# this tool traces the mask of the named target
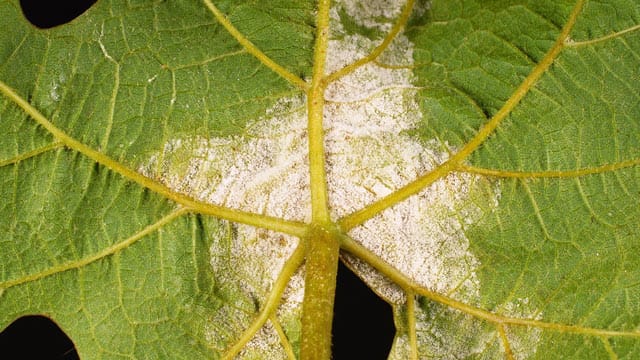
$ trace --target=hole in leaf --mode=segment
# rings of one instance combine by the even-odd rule
[[[20,4],[24,15],[34,26],[41,28],[50,28],[70,22],[90,8],[97,0],[69,0],[61,1],[39,0],[20,0]]]
[[[334,310],[333,329],[333,359],[337,360],[358,358],[371,360],[382,359],[387,359],[395,333],[392,310],[391,306],[379,297],[359,278],[353,272],[340,262],[338,271]]]
[[[44,359],[67,360],[75,360],[80,359],[72,342],[66,334],[49,318],[42,316],[23,316],[12,323],[3,331],[0,334],[0,358],[15,359]]]

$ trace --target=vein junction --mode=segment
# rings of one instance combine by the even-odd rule
[[[443,163],[455,149],[436,141],[420,141],[406,134],[418,125],[422,116],[416,100],[417,89],[412,85],[413,46],[405,36],[398,34],[383,40],[385,51],[374,57],[367,55],[380,48],[379,41],[343,30],[338,8],[348,11],[348,3],[338,3],[330,13],[332,34],[330,39],[320,28],[313,79],[307,95],[282,99],[261,118],[248,126],[245,135],[225,138],[189,138],[172,140],[140,170],[147,176],[158,178],[170,188],[207,203],[308,223],[330,232],[329,220],[342,217],[390,194]],[[470,253],[464,231],[498,203],[499,189],[487,180],[469,174],[452,174],[432,183],[429,188],[383,212],[379,212],[361,226],[351,230],[351,236],[382,257],[384,261],[424,286],[440,293],[450,293],[461,300],[476,303],[481,289],[475,271],[480,262]],[[239,279],[245,279],[245,292],[265,298],[264,291],[275,281],[285,261],[300,243],[297,238],[286,237],[286,241],[276,240],[282,236],[270,231],[236,224],[231,252]],[[399,304],[405,301],[404,290],[388,283],[366,263],[350,257],[350,264],[388,301]],[[397,4],[395,9],[380,8],[381,13],[360,21],[364,25],[388,28],[387,23],[374,20],[388,12],[406,22],[408,15],[407,8]],[[284,294],[286,308],[296,308],[302,299],[302,287]],[[357,66],[348,67],[354,59],[367,59]],[[322,83],[329,74],[340,74],[328,83]],[[314,247],[315,238],[303,239],[309,247]],[[213,268],[221,269],[214,254]],[[315,254],[308,254],[307,261],[314,259]]]
[[[464,231],[499,203],[500,189],[474,174],[523,178],[517,173],[497,173],[464,165],[463,160],[485,140],[557,57],[582,5],[579,1],[557,42],[512,99],[478,136],[461,151],[439,142],[421,142],[405,134],[417,125],[421,116],[411,79],[413,45],[400,33],[413,2],[387,10],[400,19],[391,29],[393,35],[383,40],[385,53],[379,50],[378,42],[359,35],[348,34],[342,27],[338,7],[348,14],[352,3],[339,1],[330,14],[332,35],[320,43],[319,64],[329,52],[327,67],[319,66],[310,85],[272,61],[236,30],[209,0],[204,0],[210,10],[249,52],[311,96],[282,99],[248,129],[248,137],[171,139],[162,150],[138,169],[142,176],[64,134],[3,83],[0,89],[56,137],[55,148],[61,144],[86,155],[117,172],[196,211],[251,225],[235,225],[220,237],[233,236],[232,253],[246,267],[239,270],[241,277],[253,279],[245,291],[265,297],[264,289],[272,285],[288,259],[306,236],[311,224],[336,222],[354,238],[341,245],[366,261],[350,258],[351,265],[360,271],[373,287],[391,302],[402,303],[407,289],[478,317],[501,324],[509,324],[590,333],[584,328],[549,324],[539,321],[494,316],[478,308],[479,283],[475,274],[480,262],[469,252]],[[292,311],[302,300],[302,287],[278,290],[283,293],[283,304]],[[391,18],[387,12],[360,20],[362,26],[389,29],[389,22],[377,23],[376,18]],[[574,173],[524,173],[528,177],[579,176],[592,172],[579,170]],[[392,278],[400,273],[408,278],[397,287],[369,268],[373,264],[383,274]],[[637,160],[593,170],[597,172],[638,165]],[[513,316],[529,317],[535,309],[529,309]],[[329,175],[307,175],[308,168]],[[498,327],[501,337],[508,338],[502,325]],[[536,343],[535,330],[527,341]],[[149,180],[159,176],[162,185]],[[328,32],[329,22],[319,26]],[[352,67],[353,59],[364,59]],[[283,231],[290,235],[284,237],[276,232]],[[370,253],[361,251],[364,244]],[[213,267],[219,259],[212,258]]]

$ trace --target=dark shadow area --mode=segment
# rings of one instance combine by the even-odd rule
[[[66,0],[62,1],[40,0],[20,0],[20,4],[24,15],[31,23],[37,27],[45,29],[68,23],[89,9],[97,0]]]
[[[387,359],[395,333],[395,327],[393,321],[393,315],[391,306],[379,297],[359,278],[344,265],[340,262],[338,271],[333,328],[333,360],[354,359],[365,359],[370,360]]]
[[[25,316],[16,320],[0,333],[0,359],[49,360],[75,360],[80,359],[72,342],[62,330],[49,318],[42,316]]]

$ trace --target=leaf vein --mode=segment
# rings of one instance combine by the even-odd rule
[[[344,67],[325,77],[324,82],[326,83],[330,83],[352,72],[369,62],[376,60],[385,50],[403,29],[407,23],[413,8],[415,0],[408,0],[405,5],[398,19],[380,44],[372,50],[370,54]]]
[[[388,208],[419,192],[441,178],[460,167],[465,159],[485,142],[498,126],[511,112],[529,92],[540,78],[548,69],[561,52],[565,41],[573,27],[584,4],[584,0],[578,0],[556,41],[541,61],[532,70],[502,107],[476,134],[461,150],[430,172],[422,176],[391,194],[365,207],[346,216],[339,220],[340,226],[346,231],[362,223]]]
[[[214,56],[203,60],[196,63],[184,64],[171,68],[174,70],[179,70],[192,67],[206,65],[213,62],[224,59],[228,57],[241,56],[239,55],[249,54],[245,48],[242,49]]]
[[[17,164],[17,163],[48,152],[54,150],[64,147],[63,143],[59,141],[55,141],[40,147],[4,160],[0,160],[0,167]]]
[[[502,178],[538,179],[543,178],[556,178],[560,179],[567,178],[578,178],[590,175],[599,174],[616,171],[616,170],[628,168],[640,165],[640,158],[634,159],[607,164],[591,167],[587,167],[574,170],[556,170],[534,171],[527,171],[500,169],[495,169],[479,167],[463,164],[458,167],[455,171],[470,173],[480,175]]]
[[[608,355],[611,360],[617,360],[618,358],[617,354],[616,354],[611,345],[608,338],[606,337],[599,337],[603,344],[603,346]]]
[[[231,36],[235,38],[237,42],[258,60],[267,67],[294,85],[301,89],[306,90],[309,86],[307,82],[292,73],[266,55],[259,49],[237,29],[217,7],[209,0],[203,0],[206,6],[222,26],[228,31]]]
[[[410,355],[411,360],[418,360],[418,348],[416,328],[415,299],[415,294],[412,292],[407,292],[406,295],[407,301],[406,305],[407,311],[408,335],[409,339]]]
[[[342,235],[340,240],[342,249],[363,260],[407,291],[411,291],[426,297],[432,300],[483,320],[496,324],[513,325],[527,327],[533,327],[555,331],[582,334],[592,336],[619,337],[636,338],[640,339],[640,331],[621,331],[595,328],[529,319],[517,318],[496,314],[487,310],[468,304],[430,290],[416,283],[405,275],[387,263],[377,255],[355,241],[346,235]]]
[[[295,352],[282,327],[275,314],[275,313],[270,316],[270,321],[277,333],[284,351],[286,353],[288,360],[296,360]]]
[[[588,45],[592,45],[598,43],[612,39],[618,38],[633,32],[640,30],[640,24],[632,26],[620,31],[619,31],[593,39],[578,41],[573,40],[570,38],[566,38],[565,45],[569,47],[579,47]]]
[[[514,359],[514,355],[513,353],[503,324],[497,323],[499,324],[495,324],[503,346],[503,349],[505,353],[505,358],[508,360],[512,360]]]
[[[25,34],[22,38],[18,44],[8,56],[3,60],[2,64],[0,64],[0,67],[3,67],[11,62],[11,61],[18,53],[21,48],[22,48],[29,36],[28,34]]]
[[[87,257],[53,266],[40,272],[21,277],[16,279],[0,282],[0,289],[6,289],[18,285],[42,279],[43,278],[70,270],[79,269],[89,264],[107,257],[116,253],[130,246],[142,238],[154,232],[163,226],[171,222],[189,211],[187,208],[180,208],[165,216],[156,222],[146,227],[137,233],[122,241],[106,248],[99,252]]]
[[[232,221],[254,226],[262,227],[300,237],[306,235],[308,225],[299,222],[237,210],[203,202],[177,192],[158,182],[141,174],[70,136],[54,125],[35,108],[4,83],[0,81],[0,91],[19,106],[39,124],[49,131],[52,135],[71,149],[77,151],[126,178],[141,185],[146,188],[199,213],[210,215]]]
[[[114,118],[117,99],[118,94],[120,85],[120,65],[117,63],[115,68],[113,89],[110,97],[108,106],[107,123],[105,128],[105,132],[102,139],[100,147],[103,151],[106,151],[113,126],[114,122]]]
[[[305,240],[301,238],[300,242],[289,259],[285,263],[269,294],[263,307],[259,312],[257,316],[249,327],[242,333],[237,342],[232,345],[225,353],[222,359],[227,360],[235,359],[235,357],[265,323],[271,318],[278,306],[287,284],[291,277],[304,261],[305,253]]]

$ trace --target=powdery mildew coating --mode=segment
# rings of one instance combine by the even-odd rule
[[[416,332],[421,358],[436,359],[462,359],[479,357],[485,359],[499,359],[504,358],[504,350],[502,342],[493,324],[485,322],[456,310],[439,304],[431,304],[427,306],[417,307],[415,312],[416,322]],[[536,352],[537,345],[541,338],[541,330],[522,327],[510,327],[506,326],[505,330],[514,359],[526,359]],[[540,318],[527,299],[515,299],[504,307],[500,313],[506,316],[533,318]],[[406,334],[396,337],[392,351],[389,356],[389,360],[402,360],[410,358],[410,351],[409,340]]]
[[[327,88],[327,150],[329,189],[333,215],[339,217],[361,208],[385,196],[436,167],[447,159],[450,148],[434,140],[423,143],[405,133],[415,127],[421,118],[415,94],[417,90],[411,83],[411,70],[407,68],[387,68],[371,63],[358,69]],[[420,193],[393,207],[351,231],[350,235],[378,254],[395,267],[427,287],[446,294],[457,288],[459,293],[468,293],[467,299],[477,292],[476,280],[473,270],[480,264],[468,251],[468,240],[464,237],[463,226],[475,222],[482,212],[474,203],[467,204],[479,180],[467,174],[454,174],[434,184]],[[372,41],[357,35],[350,35],[339,41],[331,41],[329,71],[339,68],[347,61],[365,56],[376,44]],[[353,266],[373,285],[377,292],[391,302],[400,303],[404,301],[404,294],[397,287],[384,285],[377,274],[362,263],[352,260]],[[412,65],[412,47],[405,37],[400,35],[389,50],[386,60],[395,65]],[[490,209],[496,204],[483,204]]]
[[[422,117],[416,98],[417,88],[412,84],[413,46],[405,36],[399,35],[377,62],[370,62],[327,87],[324,124],[326,140],[327,173],[331,215],[337,219],[384,197],[444,162],[455,149],[436,140],[420,141],[407,133],[418,125]],[[207,202],[252,212],[301,221],[310,221],[306,99],[302,96],[281,99],[261,118],[249,124],[243,135],[224,138],[197,137],[171,140],[140,169],[144,174],[158,178],[171,188]],[[350,235],[399,270],[427,288],[471,304],[477,304],[480,297],[480,285],[476,272],[481,263],[470,251],[465,231],[498,205],[500,190],[485,179],[466,174],[453,173],[399,204],[395,205],[351,231]],[[230,269],[223,273],[216,271],[219,283],[238,283],[244,295],[256,299],[258,309],[267,296],[284,263],[298,243],[296,238],[243,225],[214,228],[211,265],[215,269]],[[339,1],[331,11],[332,39],[329,44],[326,68],[329,74],[368,54],[380,42],[355,34],[346,34],[340,23],[339,8],[362,26],[388,30],[404,4],[397,1]],[[480,348],[468,342],[458,344],[445,341],[447,348],[438,348],[439,339],[458,338],[468,331],[463,325],[456,331],[425,319],[431,329],[419,338],[428,348],[459,355],[470,355]],[[365,263],[347,256],[348,262],[373,289],[391,303],[400,304],[405,301],[404,293]],[[287,316],[299,312],[303,296],[303,275],[298,271],[285,292],[278,315]],[[279,340],[273,328],[264,328],[246,347],[245,354],[277,345]],[[250,323],[251,317],[241,311],[227,310],[220,313],[216,322]],[[478,328],[473,341],[481,343],[486,339],[495,337],[495,331]],[[537,340],[524,337],[520,342],[528,344],[531,352]],[[220,330],[211,327],[212,336]],[[461,324],[469,322],[462,315]]]
[[[387,31],[392,27],[392,22],[388,21],[380,21],[380,19],[388,19],[390,20],[398,17],[402,9],[402,3],[394,0],[372,0],[370,1],[346,1],[340,2],[340,5],[347,15],[351,18],[356,19],[359,24],[369,28],[378,28],[381,30]]]

